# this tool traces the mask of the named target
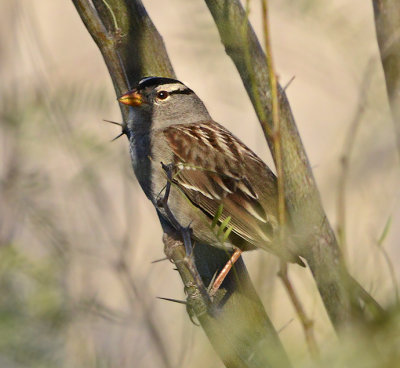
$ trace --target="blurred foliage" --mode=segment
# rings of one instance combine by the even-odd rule
[[[65,329],[69,319],[68,306],[68,301],[60,278],[59,265],[55,258],[50,258],[38,261],[30,259],[13,245],[3,245],[0,249],[0,363],[2,367],[12,367],[22,365],[32,367],[57,367],[64,353],[65,337]]]

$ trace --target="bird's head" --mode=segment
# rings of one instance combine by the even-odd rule
[[[127,92],[118,99],[121,103],[132,107],[134,115],[132,124],[146,125],[148,129],[152,128],[154,129],[163,128],[173,124],[178,124],[182,123],[187,124],[211,119],[209,113],[202,102],[194,92],[183,83],[175,79],[159,77],[147,77],[140,80],[135,89]],[[128,129],[132,128],[128,121]]]

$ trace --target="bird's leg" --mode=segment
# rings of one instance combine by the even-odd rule
[[[232,268],[235,263],[239,258],[241,256],[242,250],[238,249],[236,249],[232,255],[231,257],[223,268],[219,273],[214,282],[209,292],[211,298],[214,296],[222,284],[229,272]]]
[[[174,166],[173,164],[164,165],[161,161],[162,168],[166,172],[167,178],[167,182],[165,188],[165,192],[163,198],[159,200],[157,204],[163,207],[169,220],[174,227],[181,233],[187,256],[191,256],[193,248],[191,238],[191,231],[190,226],[186,227],[181,226],[168,206],[168,202],[170,191],[172,179],[172,174]]]
[[[191,235],[191,230],[190,225],[187,227],[183,227],[180,229],[182,236],[185,248],[186,254],[187,256],[191,256],[193,252],[192,240]]]

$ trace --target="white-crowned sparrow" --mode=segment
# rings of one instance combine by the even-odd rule
[[[265,163],[243,143],[222,126],[212,120],[205,106],[196,94],[181,82],[174,79],[158,77],[148,77],[141,80],[135,89],[128,92],[119,98],[119,102],[132,107],[131,116],[124,130],[130,142],[130,151],[134,170],[142,189],[165,221],[170,221],[164,208],[159,205],[159,200],[164,194],[167,181],[166,171],[162,164],[170,166],[172,173],[172,184],[168,202],[169,209],[182,227],[191,227],[193,240],[230,250],[238,249],[247,250],[262,248],[275,254],[285,261],[304,264],[291,248],[279,243],[278,218],[277,185],[275,176]]]

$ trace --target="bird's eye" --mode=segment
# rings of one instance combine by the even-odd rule
[[[167,97],[168,99],[169,93],[166,91],[159,91],[157,94],[157,98],[160,100],[165,100]]]

